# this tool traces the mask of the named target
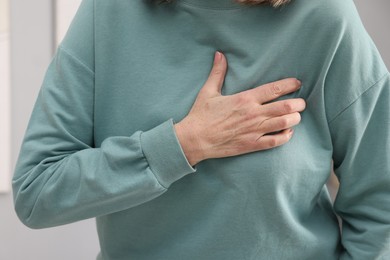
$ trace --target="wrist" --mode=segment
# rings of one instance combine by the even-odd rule
[[[175,130],[180,144],[185,155],[190,165],[193,166],[205,159],[203,154],[204,154],[199,143],[198,137],[196,134],[196,130],[185,122],[182,121],[174,125]]]

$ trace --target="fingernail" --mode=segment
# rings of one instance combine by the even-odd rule
[[[296,79],[296,80],[298,84],[300,88],[302,84],[302,83],[299,79]]]
[[[289,137],[292,137],[294,131],[295,130],[291,129],[290,128]]]
[[[216,64],[220,62],[222,57],[222,54],[218,51],[215,52],[214,64]]]

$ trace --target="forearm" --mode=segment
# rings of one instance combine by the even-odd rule
[[[30,153],[30,147],[36,146],[36,141],[26,141],[20,157],[16,171],[13,185],[15,198],[15,207],[19,217],[26,225],[35,228],[40,228],[60,225],[84,219],[112,213],[133,207],[148,201],[164,193],[171,183],[193,171],[186,161],[175,139],[172,127],[172,123],[169,121],[147,132],[136,132],[130,137],[111,137],[106,139],[100,148],[86,148],[76,152],[70,151],[54,156],[47,157],[30,167],[31,163],[35,160],[34,155]],[[151,148],[155,134],[164,139],[164,145]],[[166,158],[161,158],[160,154],[164,153]]]

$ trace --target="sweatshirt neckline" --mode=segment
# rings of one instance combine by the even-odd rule
[[[233,0],[177,0],[177,2],[183,4],[193,6],[200,8],[209,9],[238,9],[247,7],[243,5],[238,3]]]

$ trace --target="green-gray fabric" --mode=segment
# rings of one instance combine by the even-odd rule
[[[295,259],[390,259],[390,75],[375,47],[362,25],[352,0],[296,0],[279,10],[268,6],[243,6],[227,0],[178,0],[174,3],[157,5],[145,0],[84,0],[48,70],[29,124],[16,168],[13,183],[16,212],[21,220],[30,228],[44,228],[96,217],[101,249],[98,258],[107,260],[186,259],[214,260]],[[204,160],[193,168],[188,164],[172,126],[187,114],[208,76],[216,49],[226,54],[229,66],[223,90],[224,95],[236,93],[287,77],[296,77],[304,83],[300,90],[283,98],[302,97],[307,101],[307,107],[291,141],[277,148],[229,158]],[[331,171],[331,160],[341,184],[334,208],[325,185]],[[335,212],[343,219],[341,236]]]

